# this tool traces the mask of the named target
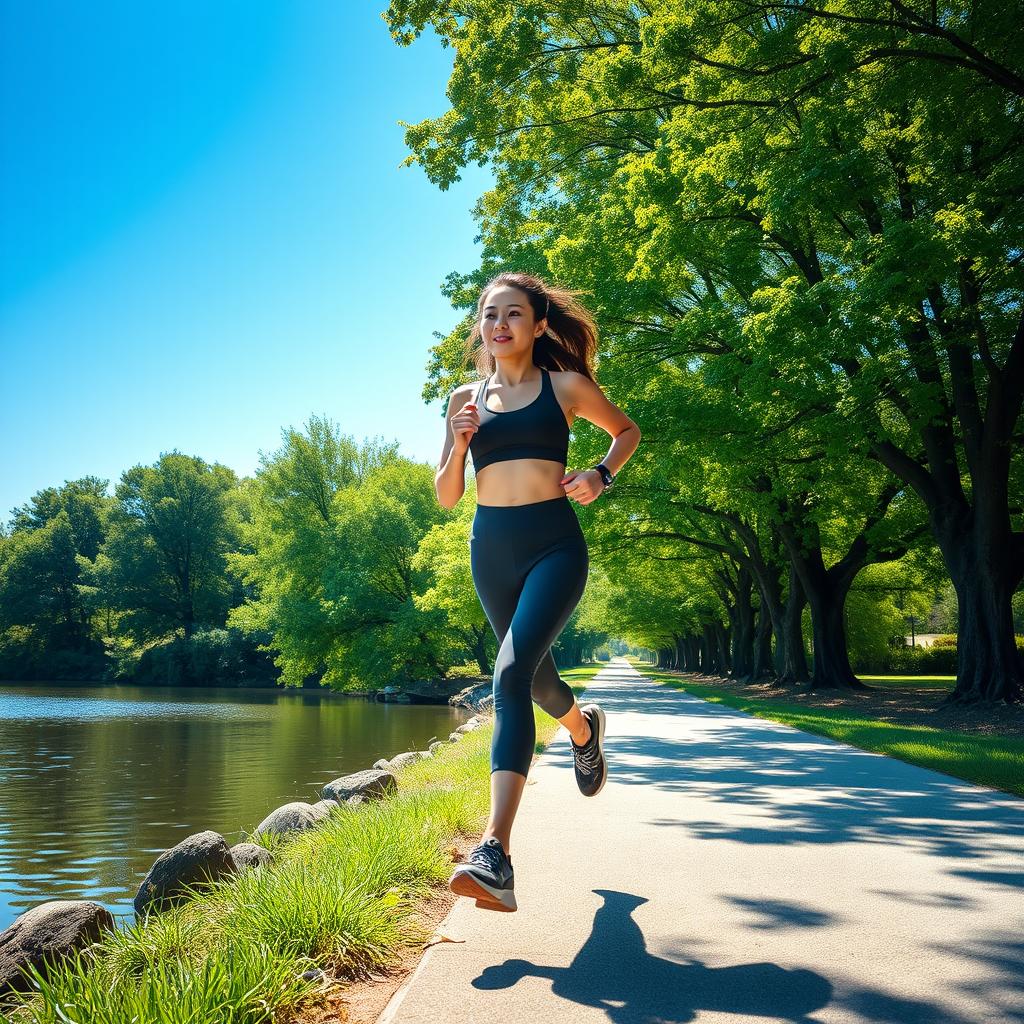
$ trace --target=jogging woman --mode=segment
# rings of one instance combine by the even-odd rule
[[[465,493],[465,453],[472,453],[478,497],[469,540],[472,578],[479,600],[499,643],[493,675],[494,724],[491,754],[491,811],[482,840],[448,882],[451,891],[476,898],[478,908],[516,911],[510,848],[511,827],[521,799],[535,746],[534,702],[565,726],[571,737],[577,783],[584,796],[595,796],[608,777],[603,751],[605,713],[594,703],[579,707],[569,686],[560,678],[550,650],[582,596],[590,567],[586,541],[570,499],[584,506],[600,497],[638,446],[641,434],[636,424],[604,396],[591,371],[598,336],[593,318],[571,293],[524,273],[501,273],[486,284],[478,300],[478,317],[466,346],[482,379],[457,388],[448,399],[446,438],[435,483],[439,504],[451,510]],[[583,416],[614,438],[605,460],[593,468],[566,472],[570,427],[576,416]]]

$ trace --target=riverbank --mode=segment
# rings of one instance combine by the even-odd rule
[[[1024,707],[1001,706],[990,708],[979,706],[937,708],[951,682],[925,677],[920,680],[885,677],[863,677],[872,691],[811,691],[795,686],[781,686],[771,683],[747,684],[726,678],[659,669],[629,658],[636,671],[655,682],[746,713],[785,724],[968,781],[1019,796],[1024,796]]]
[[[210,1020],[300,1022],[341,1019],[346,1000],[367,1005],[387,999],[418,959],[431,936],[431,922],[444,917],[446,884],[452,865],[478,841],[489,811],[490,720],[455,743],[443,745],[430,757],[396,770],[397,791],[377,801],[340,806],[315,828],[283,838],[260,837],[275,861],[212,884],[190,901],[106,934],[86,951],[61,963],[39,984],[36,995],[3,1018],[14,1024],[48,1024],[61,1019],[107,1024]],[[538,749],[543,749],[561,726],[535,708]],[[563,675],[578,694],[602,664],[567,671]]]

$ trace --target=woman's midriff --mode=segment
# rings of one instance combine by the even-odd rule
[[[565,473],[563,464],[550,460],[525,458],[493,463],[480,469],[476,476],[476,499],[478,504],[496,506],[508,506],[523,505],[546,500],[566,495],[565,489],[560,482]]]

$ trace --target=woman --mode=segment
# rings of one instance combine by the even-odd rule
[[[583,593],[589,568],[587,544],[569,499],[585,506],[600,496],[638,446],[641,434],[636,424],[604,396],[590,370],[597,342],[594,319],[572,294],[525,273],[502,273],[486,284],[478,300],[478,319],[467,342],[468,351],[480,337],[474,363],[485,379],[456,388],[448,401],[446,438],[435,483],[439,503],[451,510],[464,494],[466,450],[472,453],[478,498],[470,536],[471,571],[478,597],[499,642],[493,682],[495,720],[491,754],[491,813],[483,838],[448,883],[453,892],[476,897],[478,907],[502,911],[517,910],[509,849],[511,828],[525,784],[535,744],[534,701],[570,731],[578,786],[585,796],[597,795],[608,775],[603,755],[604,713],[595,703],[579,708],[570,688],[559,676],[550,651]],[[614,440],[603,463],[591,469],[566,472],[569,426],[578,414],[604,429]]]

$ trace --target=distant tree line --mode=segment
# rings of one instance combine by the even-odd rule
[[[448,676],[456,669],[491,674],[496,642],[472,587],[467,546],[469,502],[450,514],[435,501],[432,469],[399,456],[395,447],[358,446],[324,419],[312,418],[304,431],[286,430],[280,451],[264,459],[255,477],[240,479],[229,468],[175,452],[163,454],[153,466],[135,466],[123,473],[111,496],[106,481],[91,476],[40,491],[14,513],[0,535],[0,680],[118,679],[155,684],[211,685],[325,685],[341,690],[368,689]],[[576,611],[556,650],[566,664],[583,660],[606,636],[589,625],[585,605]]]

